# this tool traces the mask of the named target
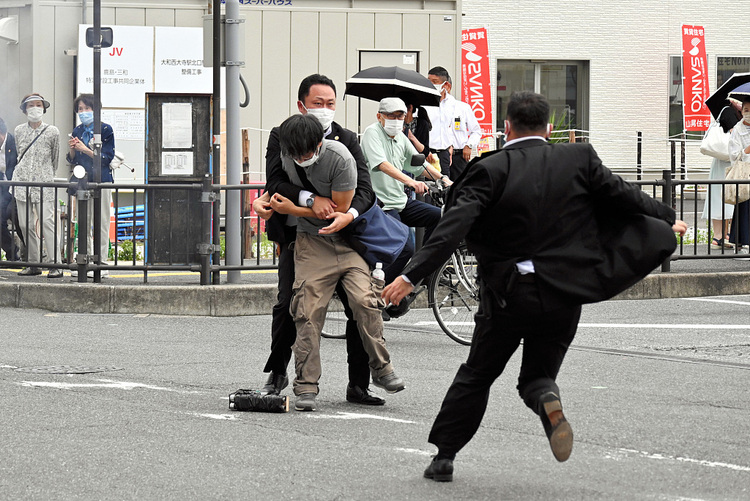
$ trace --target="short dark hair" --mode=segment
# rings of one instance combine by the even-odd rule
[[[742,105],[749,103],[750,103],[750,95],[749,95],[742,97]]]
[[[507,111],[507,118],[515,130],[520,133],[526,133],[540,131],[546,128],[549,121],[550,111],[550,107],[548,102],[544,96],[530,91],[516,91],[511,94],[508,104]]]
[[[318,119],[310,115],[295,114],[288,118],[280,125],[279,132],[279,139],[282,154],[294,158],[300,158],[313,152],[315,152],[319,144],[323,139],[324,135],[324,131]]]
[[[79,103],[82,103],[93,110],[95,107],[96,99],[94,94],[80,94],[74,101],[74,113],[78,113],[78,109]]]
[[[448,72],[444,67],[440,66],[436,66],[429,70],[428,75],[432,75],[436,76],[440,78],[445,82],[446,81],[452,85],[452,81],[450,76]]]
[[[2,118],[0,116],[0,134],[4,134],[3,135],[7,134],[7,128],[6,124]],[[1,155],[3,153],[1,152],[0,152]]]
[[[313,85],[319,84],[328,86],[332,88],[335,96],[336,96],[336,89],[335,85],[331,79],[321,74],[312,74],[302,80],[298,90],[298,100],[304,103],[305,98],[309,95],[310,89]]]

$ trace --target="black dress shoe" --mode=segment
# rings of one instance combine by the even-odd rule
[[[289,382],[287,374],[276,374],[275,372],[271,371],[265,384],[260,392],[263,395],[279,395],[283,389],[287,387]]]
[[[442,459],[438,460],[437,457],[433,457],[433,460],[424,472],[424,478],[431,479],[437,482],[451,482],[453,474],[453,460],[449,459]]]
[[[539,403],[541,408],[540,417],[554,457],[560,462],[566,461],[569,457],[571,453],[573,445],[573,434],[572,429],[562,412],[562,407],[559,396],[553,392],[547,392],[540,397]]]
[[[346,400],[351,403],[374,406],[381,406],[385,404],[385,400],[375,395],[371,394],[367,388],[363,389],[358,386],[347,385]]]

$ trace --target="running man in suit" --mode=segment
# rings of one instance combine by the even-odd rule
[[[384,301],[397,304],[417,283],[445,261],[463,238],[478,260],[480,301],[469,359],[460,368],[445,397],[428,439],[439,449],[423,476],[436,481],[452,481],[454,456],[471,440],[481,423],[488,401],[490,388],[523,339],[523,355],[517,389],[525,404],[539,416],[556,460],[567,461],[574,441],[571,426],[563,415],[559,389],[555,381],[562,362],[577,329],[582,304],[607,299],[641,279],[675,251],[674,231],[684,235],[686,223],[675,220],[675,212],[605,168],[590,144],[548,144],[549,103],[543,96],[527,91],[514,93],[509,101],[506,125],[508,141],[503,149],[470,163],[451,190],[444,215],[426,246],[416,253],[401,275],[383,291]]]

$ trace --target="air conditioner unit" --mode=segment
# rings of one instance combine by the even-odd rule
[[[18,16],[8,16],[10,17],[0,18],[0,39],[5,40],[9,43],[16,44],[18,43]]]

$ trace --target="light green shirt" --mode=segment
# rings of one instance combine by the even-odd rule
[[[377,122],[367,127],[362,136],[360,145],[371,174],[371,181],[375,194],[384,205],[383,210],[395,209],[400,212],[406,205],[408,198],[404,191],[404,184],[381,171],[378,166],[386,160],[397,169],[401,169],[415,175],[422,174],[424,166],[411,166],[411,159],[417,152],[410,140],[403,133],[399,133],[393,138],[387,135],[380,123]]]

